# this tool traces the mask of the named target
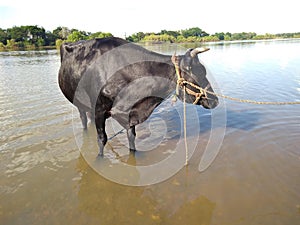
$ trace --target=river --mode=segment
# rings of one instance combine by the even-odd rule
[[[137,127],[137,148],[141,150],[134,159],[128,154],[124,132],[110,140],[105,150],[105,157],[98,162],[95,156],[97,149],[95,127],[90,123],[87,132],[82,130],[78,113],[75,107],[65,99],[58,86],[57,77],[60,64],[59,53],[55,50],[25,51],[0,52],[0,224],[31,224],[104,224],[190,224],[215,224],[219,225],[248,224],[280,225],[300,224],[300,105],[255,105],[222,100],[219,109],[210,111],[191,105],[187,106],[187,124],[190,155],[188,167],[180,166],[167,175],[162,171],[156,174],[162,179],[139,185],[121,177],[113,178],[105,174],[106,169],[114,165],[127,163],[136,166],[155,165],[159,162],[166,162],[177,151],[185,152],[182,144],[182,102],[178,101],[174,104],[168,99],[158,107],[147,121]],[[238,43],[220,43],[208,44],[211,50],[198,56],[205,65],[216,92],[239,98],[261,101],[300,101],[300,40],[285,40],[283,41],[262,41]],[[184,53],[187,48],[196,46],[168,44],[146,45],[148,49],[166,54]],[[205,151],[217,151],[216,158],[203,171],[199,172],[199,163]],[[108,136],[112,137],[120,128],[111,118],[108,122]],[[181,154],[180,162],[184,163],[184,154]],[[95,163],[103,166],[95,167]],[[133,174],[140,173],[136,169]]]

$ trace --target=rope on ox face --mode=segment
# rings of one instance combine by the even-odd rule
[[[207,100],[207,89],[210,87],[208,86],[205,88],[204,89],[197,85],[184,79],[181,75],[181,70],[179,64],[178,58],[174,54],[171,59],[176,71],[177,79],[176,94],[178,97],[179,93],[179,89],[180,87],[184,89],[184,95],[185,93],[185,92],[190,95],[193,95],[195,98],[195,102],[194,100],[193,104],[197,104],[201,98],[206,98]],[[198,92],[196,92],[185,86],[187,85],[187,84],[196,89],[200,91]]]

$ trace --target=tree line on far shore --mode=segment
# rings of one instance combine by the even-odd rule
[[[43,48],[47,47],[52,48],[59,47],[64,42],[75,42],[81,40],[87,40],[97,38],[101,38],[113,36],[110,32],[100,32],[93,33],[65,27],[58,27],[51,32],[46,30],[42,27],[36,26],[16,26],[6,29],[0,29],[0,50],[9,50],[28,49]],[[157,33],[150,33],[138,32],[124,38],[131,42],[153,42],[157,43],[164,42],[176,43],[189,42],[202,42],[223,41],[246,40],[261,40],[266,39],[289,38],[300,38],[300,32],[296,33],[267,34],[259,35],[253,32],[232,33],[226,32],[219,32],[214,34],[210,34],[197,27],[177,31],[163,30]]]
[[[97,38],[101,38],[113,36],[111,33],[99,32],[93,33],[79,30],[75,29],[70,29],[66,27],[58,27],[51,32],[46,30],[42,27],[36,26],[15,26],[11,28],[5,29],[0,29],[0,49],[5,50],[31,49],[48,47],[51,48],[59,47],[63,42],[73,42],[81,40],[85,40]]]
[[[242,33],[218,32],[213,34],[209,34],[198,27],[186,29],[185,30],[175,31],[162,30],[158,33],[149,33],[139,32],[127,37],[126,39],[133,42],[169,42],[173,43],[192,42],[209,42],[224,41],[247,40],[260,40],[270,39],[293,38],[300,38],[300,32],[294,33],[289,33],[271,34],[267,33],[263,35],[256,34],[255,32],[240,32]]]

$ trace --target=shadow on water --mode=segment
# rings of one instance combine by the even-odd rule
[[[166,132],[170,134],[171,139],[176,139],[180,138],[181,133],[183,130],[183,106],[182,102],[177,102],[174,106],[170,104],[171,99],[168,99],[160,105],[153,113],[148,120],[144,122],[145,126],[142,128],[147,128],[150,121],[158,117],[162,123],[163,122],[166,127]],[[228,109],[230,108],[225,109],[226,119],[226,127],[231,128],[248,131],[254,128],[258,123],[258,122],[263,115],[257,108],[250,108],[238,107],[234,106],[235,110]],[[205,109],[200,106],[195,106],[188,104],[187,107],[187,111],[192,112],[194,111],[196,113],[187,113],[187,118],[188,130],[191,131],[186,134],[189,136],[197,134],[194,131],[198,124],[200,128],[200,134],[202,134],[211,131],[212,127],[212,115],[213,111]],[[215,124],[213,128],[220,128]]]
[[[247,110],[237,111],[227,110],[226,113],[226,128],[230,128],[242,130],[246,131],[250,131],[251,130],[258,124],[259,118],[261,118],[261,114],[255,111]],[[211,114],[199,114],[199,120],[200,126],[201,128],[200,133],[205,133],[211,130]],[[214,127],[217,128],[219,127]]]
[[[255,110],[243,110],[237,111],[227,110],[227,127],[230,128],[234,128],[247,131],[252,130],[256,125],[257,127],[258,123],[259,120],[262,116],[263,115]]]
[[[254,127],[258,125],[259,120],[263,117],[263,114],[256,109],[252,109],[240,107],[242,108],[235,110],[226,109],[226,127],[231,128],[248,131],[253,129]],[[182,106],[177,109],[167,109],[163,107],[158,111],[155,111],[151,117],[151,118],[160,117],[166,123],[167,127],[167,132],[172,132],[175,130],[177,134],[174,138],[178,138],[183,125],[183,120],[182,113],[183,109]],[[212,111],[203,108],[198,106],[187,106],[188,108],[192,108],[196,109],[197,113],[192,116],[188,115],[187,119],[190,125],[189,130],[193,130],[193,123],[196,127],[195,122],[198,121],[200,128],[200,134],[208,132],[212,129]],[[194,135],[193,132],[188,132],[188,135]],[[164,110],[164,113],[158,113]],[[218,126],[214,126],[214,128],[219,128]]]

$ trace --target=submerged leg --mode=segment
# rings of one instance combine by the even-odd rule
[[[78,108],[80,115],[81,120],[83,127],[83,129],[87,129],[87,117],[86,112]]]
[[[99,153],[98,154],[99,156],[103,156],[103,153],[104,147],[107,142],[107,135],[105,131],[105,121],[106,119],[104,115],[102,114],[96,114],[95,116],[95,120],[96,128],[98,136],[97,137],[99,149]]]
[[[93,113],[89,112],[88,111],[87,116],[90,120],[91,123],[94,124],[95,124],[95,117]]]
[[[130,127],[127,131],[127,135],[129,143],[129,147],[130,151],[134,151],[136,150],[135,143],[136,132],[135,131],[135,126]]]

